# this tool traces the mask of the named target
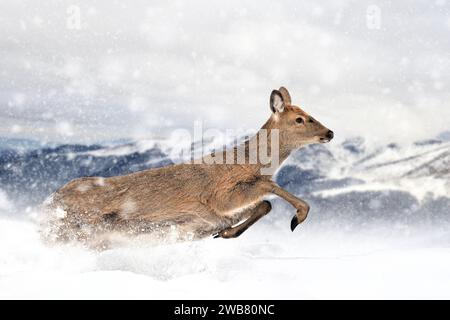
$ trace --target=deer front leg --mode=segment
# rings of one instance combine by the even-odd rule
[[[254,208],[246,209],[251,211],[246,215],[250,215],[245,221],[240,224],[236,226],[227,228],[214,235],[214,238],[222,237],[223,238],[235,238],[239,236],[257,221],[270,212],[272,207],[269,201],[264,200],[256,205]]]
[[[306,218],[308,214],[310,208],[308,204],[304,201],[293,195],[279,186],[273,182],[269,182],[266,186],[267,191],[276,195],[282,198],[288,202],[297,210],[296,215],[292,218],[291,223],[291,230],[294,231],[298,224],[302,223]]]

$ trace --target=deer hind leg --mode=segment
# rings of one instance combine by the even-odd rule
[[[246,210],[250,211],[245,213],[245,216],[249,216],[246,220],[240,224],[236,226],[227,228],[214,235],[214,238],[222,237],[223,238],[235,238],[239,236],[257,221],[270,212],[272,207],[269,201],[264,200],[260,202],[255,206]]]

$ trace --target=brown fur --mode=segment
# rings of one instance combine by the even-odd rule
[[[58,240],[76,239],[86,241],[90,241],[104,234],[115,232],[123,234],[137,234],[155,232],[163,235],[175,228],[178,235],[189,238],[199,238],[214,234],[224,238],[232,238],[237,236],[270,211],[271,207],[269,201],[263,201],[263,197],[269,194],[276,194],[292,204],[297,211],[292,223],[292,228],[305,219],[310,207],[305,202],[284,190],[271,180],[271,176],[261,175],[262,163],[252,164],[198,164],[186,163],[109,178],[90,177],[73,180],[55,192],[46,205],[51,218],[46,222],[51,226],[50,235]],[[332,138],[330,131],[298,107],[291,105],[290,95],[284,87],[271,93],[271,108],[274,112],[262,128],[268,130],[279,129],[280,137],[280,163],[288,157],[291,151],[310,143],[327,142]],[[277,95],[283,100],[282,108],[273,104]],[[297,117],[303,119],[302,125],[296,122]],[[250,144],[248,140],[245,145],[247,152]],[[55,210],[60,210],[60,215],[54,214]]]

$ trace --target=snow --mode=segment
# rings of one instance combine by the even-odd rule
[[[384,191],[404,191],[412,194],[419,202],[430,196],[434,199],[440,197],[448,197],[450,194],[450,181],[443,179],[436,179],[428,177],[423,178],[407,179],[395,179],[383,181],[377,181],[345,187],[318,191],[312,194],[316,196],[328,197],[353,192]]]
[[[100,0],[90,5],[74,5],[68,1],[47,1],[43,6],[30,1],[0,1],[0,48],[0,105],[0,156],[0,298],[339,298],[450,298],[449,206],[450,192],[449,156],[450,145],[448,128],[450,92],[447,85],[450,81],[449,5],[441,0],[430,6],[427,1],[363,1],[349,5],[346,1],[329,1],[319,7],[315,1],[229,1],[218,6],[206,0],[197,0],[194,5],[178,1],[154,3],[139,0],[131,5]],[[245,132],[260,128],[270,115],[268,100],[271,90],[284,85],[290,90],[294,102],[334,131],[336,138],[326,147],[305,149],[288,159],[283,178],[287,189],[314,204],[309,219],[292,234],[289,225],[292,207],[276,204],[272,213],[236,240],[211,239],[181,243],[134,240],[100,253],[73,244],[50,246],[41,241],[37,228],[37,203],[70,179],[85,175],[115,175],[189,159],[192,142],[195,156],[201,154],[196,129]],[[229,142],[212,137],[203,146],[206,151]],[[54,149],[60,142],[81,144]],[[414,144],[416,140],[432,138],[434,142]],[[134,202],[124,203],[124,210],[133,210]],[[54,212],[63,217],[64,210]]]
[[[337,230],[313,230],[305,223],[293,233],[288,229],[288,220],[274,225],[260,223],[235,240],[215,239],[176,243],[154,243],[143,241],[130,241],[119,247],[100,252],[92,251],[75,244],[49,246],[40,241],[36,225],[28,214],[19,219],[14,218],[2,209],[0,217],[0,298],[44,299],[48,298],[67,299],[79,298],[94,299],[315,299],[323,298],[328,299],[394,299],[398,298],[415,299],[450,299],[450,249],[448,245],[449,233],[435,234],[432,242],[426,231],[413,237],[383,237],[382,230],[377,231],[377,237],[360,234],[350,234]],[[1,207],[12,209],[10,203]],[[278,211],[270,215],[279,215]]]

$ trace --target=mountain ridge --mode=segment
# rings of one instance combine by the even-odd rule
[[[273,179],[284,188],[297,195],[306,199],[323,220],[336,221],[324,218],[334,215],[345,220],[352,220],[353,224],[368,221],[377,221],[376,217],[389,220],[396,216],[397,222],[409,223],[410,219],[417,220],[417,215],[423,214],[424,210],[432,213],[429,217],[447,220],[450,212],[450,141],[433,139],[421,143],[402,146],[392,143],[371,148],[363,138],[358,137],[346,140],[341,143],[322,145],[311,145],[295,151],[278,170]],[[163,140],[144,140],[112,145],[95,145],[65,144],[27,150],[19,149],[0,149],[0,189],[21,205],[36,205],[58,188],[73,179],[83,176],[100,176],[107,177],[125,174],[146,169],[165,166],[183,161],[182,159],[170,157],[173,145]],[[285,212],[292,212],[288,205],[276,200],[278,205],[286,208]],[[210,148],[214,143],[210,142],[206,148]]]

